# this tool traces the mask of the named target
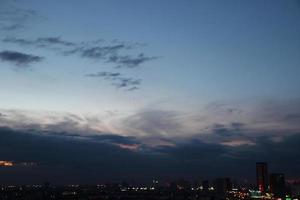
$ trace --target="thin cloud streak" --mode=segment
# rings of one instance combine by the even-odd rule
[[[72,42],[66,41],[61,39],[61,37],[44,37],[38,38],[34,40],[28,40],[20,38],[12,37],[7,37],[2,40],[2,41],[8,43],[12,43],[17,44],[23,46],[29,46],[42,47],[46,47],[50,45],[59,45],[68,47],[75,46],[76,44]]]
[[[133,91],[139,89],[138,85],[139,86],[140,86],[142,81],[141,79],[128,78],[122,77],[124,76],[120,73],[116,72],[100,72],[96,73],[93,73],[84,75],[87,77],[94,78],[103,78],[103,79],[108,81],[114,86],[118,89],[124,89],[127,91]]]

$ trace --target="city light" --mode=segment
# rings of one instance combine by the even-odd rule
[[[0,167],[10,167],[14,166],[14,163],[12,161],[8,161],[2,160],[0,162]]]

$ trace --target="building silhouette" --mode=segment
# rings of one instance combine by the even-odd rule
[[[209,181],[208,180],[204,180],[203,182],[202,180],[202,185],[203,191],[208,191],[209,189]]]
[[[256,173],[257,187],[260,192],[265,193],[267,191],[268,187],[268,168],[267,163],[263,162],[259,162],[257,163],[256,164]]]
[[[285,181],[284,174],[280,173],[273,173],[271,174],[270,175],[270,192],[273,193],[274,197],[279,198],[284,198],[285,196]]]
[[[222,196],[226,194],[226,192],[232,190],[232,184],[230,178],[217,178],[215,181],[214,187],[215,185],[215,191],[217,195]]]

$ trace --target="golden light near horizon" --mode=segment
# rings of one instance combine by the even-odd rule
[[[0,167],[10,167],[14,166],[14,163],[12,161],[8,161],[2,160],[0,162]]]

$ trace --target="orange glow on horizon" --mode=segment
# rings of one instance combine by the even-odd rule
[[[0,168],[1,166],[5,167],[9,167],[14,166],[14,163],[11,161],[0,160]]]

